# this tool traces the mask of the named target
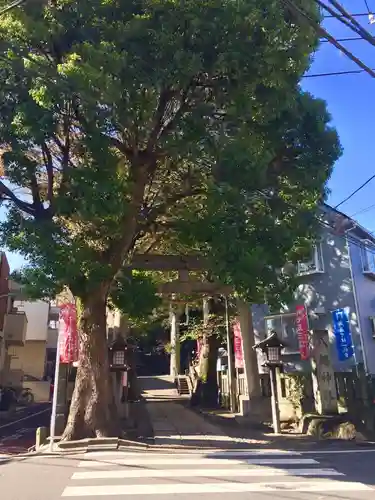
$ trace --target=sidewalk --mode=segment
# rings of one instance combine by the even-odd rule
[[[153,428],[155,445],[186,447],[213,448],[226,448],[246,446],[253,444],[263,445],[267,444],[267,440],[252,439],[235,436],[229,436],[221,427],[210,422],[201,415],[188,407],[190,397],[178,396],[173,381],[171,377],[140,377],[139,381],[142,388],[142,395],[146,401],[146,406]]]
[[[202,412],[189,408],[189,397],[178,396],[175,386],[171,377],[140,377],[139,381],[143,390],[142,395],[146,402],[146,407],[154,433],[154,442],[156,446],[186,448],[199,448],[203,449],[212,448],[220,449],[243,448],[277,448],[302,451],[306,450],[355,448],[359,446],[374,446],[374,443],[367,442],[345,441],[336,439],[328,440],[321,440],[306,435],[286,433],[275,435],[271,429],[265,429],[255,428],[251,422],[238,422],[234,415],[227,412]]]

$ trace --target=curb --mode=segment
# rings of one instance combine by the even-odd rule
[[[255,444],[250,446],[257,448],[266,448],[272,446],[278,446],[284,448],[289,451],[304,451],[304,448],[309,447],[309,451],[314,452],[323,451],[329,449],[355,450],[357,448],[368,448],[375,447],[375,441],[349,440],[326,438],[328,439],[316,439],[307,435],[299,435],[306,442],[291,442],[299,438],[295,435],[290,435],[287,433],[277,434],[273,434],[272,431],[268,432],[262,432],[259,424],[254,427],[254,433],[260,433],[263,439],[269,443],[265,444]],[[226,435],[234,439],[242,439],[237,436],[232,436],[226,432],[226,426],[222,421],[222,417],[208,413],[198,407],[192,407],[191,410],[202,416],[205,420],[209,421],[220,428]],[[242,428],[244,424],[243,417],[239,417],[233,416],[231,422],[235,423],[233,428],[237,430]],[[269,426],[263,425],[263,430],[270,430]],[[284,440],[284,442],[276,442],[279,440]],[[251,422],[248,423],[251,427]]]

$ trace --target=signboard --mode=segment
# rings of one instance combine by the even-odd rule
[[[77,326],[77,320],[76,307],[74,303],[65,303],[60,306],[59,323],[59,341],[60,363],[73,363],[78,361],[79,353],[79,346]]]
[[[302,360],[307,360],[310,354],[309,351],[309,329],[307,313],[305,305],[296,305],[296,327],[299,346],[300,355]]]
[[[338,356],[339,361],[346,361],[354,356],[354,349],[352,341],[348,312],[344,309],[337,309],[332,311],[333,325],[333,331],[336,341],[336,345]]]
[[[244,368],[244,362],[243,351],[242,340],[240,324],[238,320],[233,324],[234,342],[234,348],[235,368],[237,369]]]

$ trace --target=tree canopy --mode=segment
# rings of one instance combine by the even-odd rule
[[[289,279],[276,271],[296,251],[298,243],[312,235],[313,217],[317,202],[324,197],[325,185],[340,149],[336,133],[330,127],[325,104],[302,92],[298,82],[308,66],[319,39],[312,28],[298,26],[281,0],[93,0],[89,2],[58,0],[46,3],[28,2],[0,17],[0,139],[3,175],[0,194],[9,214],[0,227],[1,243],[25,256],[30,264],[25,277],[46,294],[67,285],[80,302],[82,353],[74,402],[80,399],[86,425],[102,436],[110,419],[107,411],[97,411],[99,404],[109,404],[102,392],[108,389],[102,370],[106,368],[103,316],[108,300],[129,296],[124,290],[131,284],[127,267],[134,252],[147,252],[157,248],[181,245],[189,252],[200,252],[208,258],[212,276],[229,283],[255,301],[265,292],[279,298]],[[318,11],[306,0],[299,0],[316,20]]]
[[[283,152],[275,146],[283,144],[283,119],[298,98],[298,79],[308,66],[311,52],[317,42],[315,34],[294,24],[280,2],[257,0],[240,2],[212,1],[95,1],[86,3],[64,0],[45,5],[33,3],[12,11],[0,20],[2,94],[0,134],[5,181],[0,186],[2,197],[9,209],[8,220],[1,226],[4,244],[25,255],[44,285],[59,287],[68,284],[75,295],[81,295],[106,280],[108,288],[134,246],[143,250],[142,240],[152,232],[168,232],[168,221],[185,199],[196,206],[208,199],[211,207],[230,194],[227,188],[233,182],[252,197],[262,184],[269,187],[278,174],[272,167],[278,159],[278,169],[284,169]],[[320,191],[332,162],[333,144],[327,141],[323,169],[316,184]],[[306,162],[294,169],[294,151],[288,151],[289,173],[306,172]],[[326,135],[324,120],[310,109],[312,122],[318,118],[321,135]],[[297,142],[306,133],[301,130],[292,130]],[[288,114],[289,120],[298,114]]]

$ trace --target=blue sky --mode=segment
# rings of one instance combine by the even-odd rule
[[[332,191],[328,202],[334,206],[339,203],[371,176],[375,173],[375,129],[374,125],[375,115],[375,79],[365,73],[353,75],[307,78],[303,80],[303,87],[316,96],[324,99],[332,116],[334,125],[337,129],[344,149],[343,157],[336,164],[329,186]],[[351,216],[362,210],[374,205],[371,209],[354,216],[360,223],[371,231],[375,231],[375,179],[347,202],[338,208]],[[308,74],[315,74],[356,69],[359,68],[337,49],[328,43],[322,43]],[[375,47],[364,41],[351,41],[341,43],[371,68],[375,68]],[[324,22],[326,29],[337,38],[357,36],[336,20],[328,19]],[[367,11],[364,0],[347,0],[341,3],[350,13],[363,13]],[[365,28],[375,36],[375,25],[370,25],[366,17],[357,18]],[[375,10],[375,0],[368,0],[369,8]]]
[[[336,164],[329,186],[331,193],[328,202],[334,206],[339,203],[354,190],[375,173],[375,126],[375,79],[365,73],[353,75],[307,78],[303,80],[303,87],[317,97],[324,99],[332,116],[334,126],[337,128],[344,150],[343,156]],[[370,208],[354,216],[362,225],[371,231],[375,231],[375,179],[349,201],[341,206],[339,209],[351,216],[362,210]],[[328,43],[322,43],[315,57],[309,74],[314,74],[357,69],[357,66],[338,50]],[[375,47],[364,41],[349,41],[342,44],[372,68],[375,68]],[[328,19],[324,22],[326,29],[337,38],[356,36],[349,30],[336,20]],[[351,13],[363,13],[367,11],[364,0],[346,0],[340,3]],[[22,259],[19,255],[6,253],[12,270],[22,265]],[[375,24],[371,26],[366,17],[358,18],[371,33],[375,35]],[[375,0],[368,0],[369,8],[375,10]]]

